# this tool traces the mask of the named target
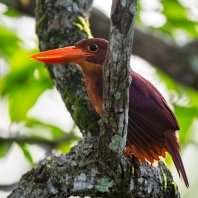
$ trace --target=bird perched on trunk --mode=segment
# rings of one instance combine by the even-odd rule
[[[161,94],[150,82],[135,72],[131,71],[132,82],[129,91],[129,114],[127,140],[125,150],[125,154],[129,155],[134,154],[143,164],[146,160],[152,163],[161,156],[165,158],[168,151],[171,155],[179,175],[181,175],[187,187],[189,186],[188,180],[180,154],[180,144],[176,132],[179,128],[178,122],[174,114]],[[102,65],[106,58],[107,49],[108,45],[108,41],[98,38],[94,38],[90,39],[85,39],[80,41],[73,46],[42,52],[29,56],[31,58],[41,62],[57,64],[76,63],[81,68],[83,75],[88,96],[94,108],[99,115],[102,116],[102,105],[103,83]]]

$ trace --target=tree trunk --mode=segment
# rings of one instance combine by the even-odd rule
[[[46,65],[52,79],[57,89],[60,93],[64,101],[74,120],[81,130],[83,134],[84,138],[77,146],[73,147],[69,153],[65,155],[56,156],[40,161],[38,165],[22,177],[17,188],[8,196],[10,197],[68,197],[71,195],[98,197],[180,197],[176,184],[173,181],[172,175],[163,162],[159,162],[158,168],[147,163],[143,164],[138,161],[134,156],[131,160],[120,151],[106,152],[109,147],[102,148],[98,141],[99,130],[98,117],[91,106],[87,96],[80,71],[73,65],[68,65]],[[87,23],[92,1],[88,0],[62,1],[63,0],[41,0],[37,1],[36,18],[37,21],[36,26],[41,51],[54,48],[71,45],[83,38],[88,38]],[[134,20],[135,6],[134,0],[118,1],[114,0],[115,6],[112,12],[112,19],[119,15],[121,22],[127,11],[131,13],[131,20]],[[121,23],[119,28],[123,28],[122,37],[124,44],[128,44],[124,38],[131,39],[128,45],[132,44],[132,33],[128,37],[126,29],[132,30],[133,24],[126,25],[126,27],[120,27],[125,25]],[[122,127],[126,128],[127,110],[127,105],[120,120],[124,123]],[[100,143],[104,143],[103,135],[108,135],[104,126],[104,130],[100,138]],[[123,134],[122,141],[126,141],[126,130]],[[126,93],[122,94],[126,105],[127,101]],[[116,162],[106,161],[103,159],[110,159],[112,160],[116,158]],[[114,44],[110,37],[110,47]],[[130,56],[130,49],[127,55]],[[109,166],[114,163],[116,166]],[[103,125],[105,120],[101,120]],[[102,154],[101,159],[101,149],[103,149]],[[130,68],[126,67],[125,71]],[[107,87],[112,85],[107,84]]]

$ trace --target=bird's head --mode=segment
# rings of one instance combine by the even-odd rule
[[[83,67],[87,67],[90,63],[98,65],[102,65],[104,63],[106,56],[107,51],[108,41],[100,38],[92,38],[90,39],[85,39],[78,42],[73,46],[46,51],[41,52],[30,56],[29,58],[42,62],[47,63],[57,64],[76,63],[83,69]]]

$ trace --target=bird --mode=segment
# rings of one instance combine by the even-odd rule
[[[175,115],[162,95],[153,84],[139,74],[132,70],[130,72],[132,79],[129,89],[129,101],[128,124],[127,138],[124,153],[129,156],[135,155],[142,163],[149,162],[152,164],[156,161],[158,161],[161,157],[166,158],[166,152],[168,152],[171,156],[178,172],[179,176],[182,177],[187,188],[189,187],[189,184],[185,169],[180,154],[180,144],[177,132],[179,129],[179,125]],[[82,71],[88,96],[93,107],[99,116],[102,117],[102,106],[103,84],[103,75],[102,66],[106,58],[108,44],[107,40],[100,38],[92,38],[90,39],[84,39],[71,46],[45,51],[32,55],[28,58],[41,62],[53,64],[58,64],[75,63]]]

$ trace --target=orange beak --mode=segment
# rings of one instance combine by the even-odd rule
[[[92,55],[91,53],[85,52],[80,49],[75,47],[76,46],[72,46],[68,47],[62,48],[46,51],[31,55],[29,58],[32,59],[42,62],[47,63],[59,64],[72,63],[76,63],[85,61],[87,57]]]

